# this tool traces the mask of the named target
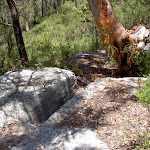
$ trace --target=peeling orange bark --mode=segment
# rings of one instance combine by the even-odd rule
[[[148,30],[142,26],[141,25],[141,29],[135,30],[137,31],[129,30],[125,29],[117,17],[109,0],[87,0],[92,13],[96,24],[100,32],[104,47],[110,52],[110,56],[112,53],[110,50],[110,45],[113,51],[113,57],[119,64],[122,70],[128,70],[133,63],[133,56],[127,56],[127,53],[124,52],[124,46],[130,42],[139,44],[138,43],[139,41],[143,41],[144,40],[143,35],[143,33],[147,32],[149,37],[150,33],[150,30]],[[141,31],[141,33],[138,32]],[[138,42],[137,40],[138,38]]]

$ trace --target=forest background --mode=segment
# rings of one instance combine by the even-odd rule
[[[66,68],[64,61],[70,56],[78,53],[83,52],[103,49],[102,42],[97,28],[94,22],[88,5],[86,0],[71,0],[73,1],[59,0],[14,0],[15,4],[19,14],[19,19],[25,45],[25,49],[28,55],[29,63],[31,68],[40,68],[46,66],[50,67],[50,66],[62,68]],[[22,64],[16,43],[14,32],[12,25],[12,20],[10,11],[6,0],[1,0],[0,3],[0,69],[0,75],[4,74],[7,71],[12,70],[16,70],[22,68],[26,68]],[[150,24],[150,0],[110,0],[111,3],[119,19],[125,28],[130,28],[136,25],[143,24],[145,25]]]

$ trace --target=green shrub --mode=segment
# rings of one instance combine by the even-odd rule
[[[27,52],[29,57],[30,62],[34,67],[34,64],[40,64],[40,66],[57,66],[58,68],[59,64],[62,68],[63,62],[63,61],[67,59],[69,56],[82,52],[95,50],[97,49],[96,42],[95,26],[93,21],[92,16],[89,12],[89,8],[84,1],[78,9],[74,7],[74,3],[70,2],[71,1],[66,1],[59,9],[59,13],[52,14],[49,16],[45,16],[43,22],[42,22],[31,29],[28,33],[24,33],[25,44]],[[101,47],[101,43],[100,41],[99,43],[99,48]]]
[[[138,102],[145,104],[146,104],[148,112],[149,112],[149,118],[150,116],[150,75],[147,80],[144,84],[144,86],[141,86],[140,79],[139,77],[139,85],[137,89],[136,90],[135,88],[136,92],[135,96],[139,98]],[[136,149],[141,149],[141,148],[145,149],[149,149],[150,148],[150,144],[149,140],[150,138],[148,132],[149,134],[149,131],[145,131],[143,135],[141,135],[141,139],[142,137],[144,142],[143,143],[141,142],[142,144],[136,147]],[[150,121],[150,118],[149,119]]]
[[[144,149],[148,150],[150,148],[149,137],[150,139],[149,135],[149,131],[140,131],[142,130],[135,128],[137,127],[133,125],[130,120],[126,120],[126,123],[128,123],[129,127],[125,127],[124,125],[119,125],[122,126],[122,130],[125,132],[132,132],[134,131],[137,136],[137,138],[128,139],[128,140],[131,145],[132,149],[137,150],[144,150]],[[118,141],[121,142],[126,142],[124,141]]]
[[[147,82],[143,84],[145,85],[143,87],[139,85],[141,84],[138,85],[140,86],[136,89],[135,89],[137,93],[135,94],[137,98],[138,96],[139,100],[137,100],[141,103],[143,103],[147,105],[147,108],[150,115],[150,79],[148,78]]]
[[[149,24],[150,16],[150,9],[149,4],[150,6],[150,1],[148,0],[142,0],[136,1],[138,0],[127,0],[123,1],[113,0],[112,3],[112,4],[117,15],[120,20],[126,28],[130,28],[134,26],[134,25],[145,24],[145,25]]]

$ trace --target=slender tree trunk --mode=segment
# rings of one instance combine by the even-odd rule
[[[58,1],[56,0],[54,1],[56,8],[56,12],[58,13],[59,12],[58,7]]]
[[[98,37],[98,33],[97,28],[95,23],[94,25],[95,31],[96,43],[96,49],[100,48],[99,47]]]
[[[23,18],[25,19],[25,24],[26,32],[30,31],[29,30],[29,23],[27,17]]]
[[[42,16],[44,16],[44,7],[43,9],[44,5],[44,0],[42,0]]]
[[[1,61],[0,68],[3,68],[4,66],[5,56],[3,56],[3,59]],[[3,72],[3,71],[2,70],[2,72]],[[1,73],[1,72],[0,71],[0,73]]]
[[[61,0],[57,0],[58,6],[59,8],[61,5]]]
[[[4,37],[6,41],[8,46],[8,50],[7,55],[10,59],[11,58],[13,45],[14,45],[12,37],[13,31],[10,31],[12,30],[7,28],[9,27],[5,27],[4,30]],[[13,26],[12,25],[12,27],[13,27]]]
[[[12,50],[13,46],[12,42],[8,40],[7,42],[8,46],[8,57],[11,58]]]
[[[14,33],[15,33],[16,41],[20,57],[22,61],[22,65],[25,66],[29,66],[29,62],[27,54],[25,48],[23,39],[21,30],[19,21],[19,17],[18,12],[16,8],[15,4],[13,0],[6,0],[10,9],[11,14],[13,23]]]
[[[78,8],[78,2],[77,1],[79,0],[75,0],[75,7]]]
[[[47,0],[44,0],[44,9],[46,15],[47,12]]]
[[[33,24],[35,25],[37,23],[36,18],[38,15],[38,10],[36,0],[33,0],[33,7],[34,13],[33,17],[34,19]]]

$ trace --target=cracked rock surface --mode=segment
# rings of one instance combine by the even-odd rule
[[[37,150],[44,149],[49,150],[53,149],[64,150],[107,150],[107,149],[111,150],[118,149],[122,150],[131,149],[135,148],[136,143],[129,140],[128,143],[119,143],[120,140],[128,139],[132,136],[131,138],[136,138],[137,136],[134,130],[123,132],[120,125],[121,124],[131,128],[129,124],[125,124],[125,120],[129,119],[133,125],[134,125],[138,128],[145,130],[148,126],[148,113],[145,106],[137,102],[137,99],[134,94],[135,94],[134,88],[138,87],[138,82],[139,78],[133,77],[127,77],[125,78],[105,78],[99,79],[91,83],[80,93],[68,101],[45,122],[40,127],[36,129],[30,134],[21,142],[15,146],[10,149],[13,150],[24,150],[33,149]],[[148,79],[145,78],[141,78],[141,85]]]

